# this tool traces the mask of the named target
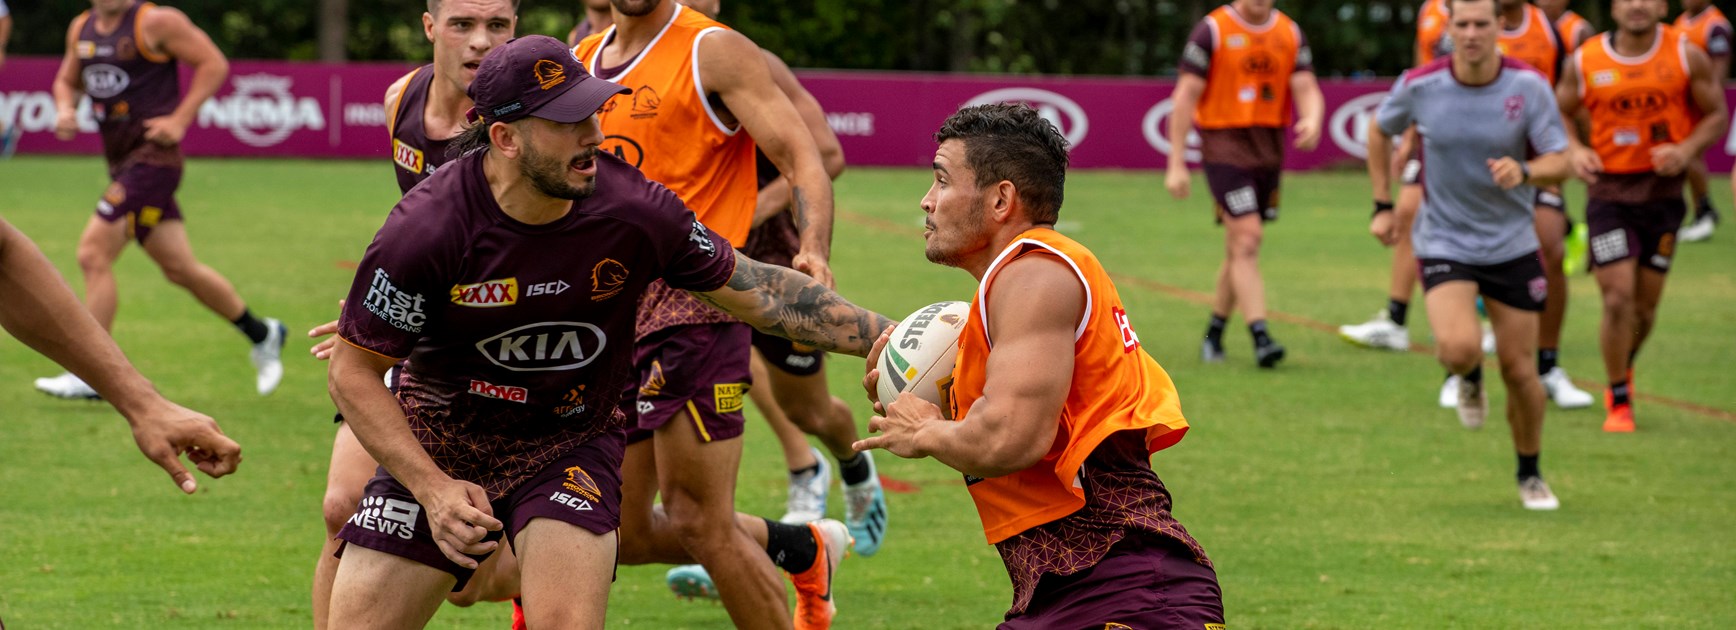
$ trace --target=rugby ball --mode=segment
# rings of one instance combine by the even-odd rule
[[[877,363],[880,374],[877,386],[879,401],[889,403],[903,392],[910,392],[938,406],[946,418],[951,419],[950,393],[959,337],[969,319],[969,302],[943,301],[921,308],[897,324]]]

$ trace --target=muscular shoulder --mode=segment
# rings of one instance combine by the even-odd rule
[[[396,133],[396,124],[402,97],[407,89],[410,82],[423,68],[419,68],[409,72],[393,82],[386,90],[384,96],[384,109],[387,119],[389,132]]]
[[[188,16],[180,10],[173,7],[159,6],[153,6],[147,10],[141,10],[137,18],[139,27],[147,37],[157,40],[162,37],[173,36],[187,29],[197,29]]]
[[[742,33],[719,27],[704,35],[697,44],[696,61],[706,87],[713,92],[740,85],[750,77],[765,75],[766,61],[760,48]]]

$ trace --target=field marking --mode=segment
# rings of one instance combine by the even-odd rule
[[[1142,277],[1110,272],[1110,276],[1115,282],[1170,296],[1180,300],[1209,308],[1215,300],[1215,296]],[[1730,422],[1736,422],[1736,412],[1693,402],[1642,392],[1638,392],[1638,399]],[[873,229],[903,236],[921,237],[923,230],[907,227],[894,222],[843,210],[836,210],[836,215],[845,221]],[[1337,326],[1302,316],[1268,309],[1268,318],[1337,336]],[[1574,378],[1574,382],[1583,388],[1602,389],[1604,384],[1590,379]],[[1409,353],[1432,355],[1432,347],[1412,343]]]

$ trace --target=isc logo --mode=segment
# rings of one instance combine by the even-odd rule
[[[527,285],[524,292],[524,297],[529,297],[541,295],[557,295],[562,293],[570,287],[566,282],[557,280],[558,281]]]
[[[565,492],[555,491],[549,498],[550,501],[563,505],[578,511],[591,511],[593,508],[590,502],[578,497],[569,494]]]

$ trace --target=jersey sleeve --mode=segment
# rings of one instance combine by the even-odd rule
[[[1546,154],[1564,151],[1569,147],[1565,127],[1552,90],[1543,80],[1526,82],[1530,87],[1526,96],[1527,137],[1530,145],[1536,154]]]
[[[1312,54],[1311,47],[1305,34],[1301,30],[1299,25],[1294,25],[1296,38],[1298,43],[1298,52],[1293,70],[1293,74],[1303,72],[1311,72],[1315,69],[1312,64]]]
[[[1212,30],[1207,20],[1202,20],[1193,30],[1186,43],[1178,67],[1180,72],[1199,76],[1203,78],[1208,77],[1214,44]]]
[[[661,267],[661,278],[672,288],[698,292],[713,291],[723,286],[733,274],[735,265],[734,251],[729,241],[700,222],[692,211],[674,194],[659,184],[647,181],[647,197],[653,209],[645,214],[649,219],[647,229]]]
[[[1732,47],[1733,33],[1731,24],[1727,21],[1712,25],[1708,31],[1706,51],[1709,57],[1716,58],[1729,58],[1732,53]]]
[[[4,0],[0,0],[0,18],[4,18],[10,15],[9,9],[7,5]]]
[[[1408,73],[1398,79],[1376,112],[1376,119],[1382,131],[1390,136],[1397,136],[1403,133],[1414,121],[1412,90],[1410,88],[1410,77]]]
[[[363,255],[340,316],[338,333],[343,340],[362,349],[391,358],[407,358],[420,338],[428,334],[437,324],[438,307],[451,285],[445,271],[453,266],[452,253],[463,248],[447,243],[449,231],[429,228],[435,221],[417,221],[411,217],[429,212],[409,210],[402,201],[393,211]]]

